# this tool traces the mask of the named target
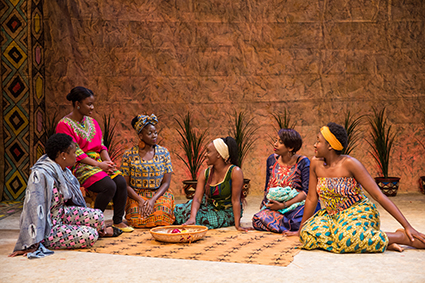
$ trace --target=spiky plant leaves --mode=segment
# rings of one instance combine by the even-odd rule
[[[348,111],[345,116],[344,126],[347,132],[347,136],[348,138],[347,143],[347,147],[343,149],[342,154],[350,155],[353,150],[357,147],[357,144],[361,137],[361,131],[359,130],[359,126],[362,122],[363,119],[365,115],[361,115],[356,117],[352,115],[351,115],[350,111]]]
[[[251,149],[255,141],[254,139],[254,135],[257,130],[252,123],[253,117],[247,121],[246,120],[245,112],[240,112],[234,111],[234,120],[233,127],[230,131],[230,135],[234,137],[238,148],[238,162],[240,167],[242,167],[243,162]]]
[[[179,128],[177,131],[180,137],[179,145],[184,152],[186,156],[183,156],[176,154],[179,159],[183,161],[185,165],[188,169],[191,175],[192,180],[197,180],[198,173],[205,159],[205,155],[206,149],[205,144],[207,137],[207,130],[204,131],[198,134],[193,127],[192,123],[192,119],[189,111],[184,118],[174,120],[178,123]]]
[[[108,148],[108,153],[111,159],[111,160],[115,162],[123,153],[124,152],[124,148],[117,143],[115,133],[116,135],[116,127],[117,123],[116,121],[113,125],[111,122],[111,114],[106,115],[105,113],[103,116],[103,142],[104,146]]]
[[[387,119],[385,116],[385,107],[380,111],[378,111],[374,108],[372,108],[374,112],[373,116],[369,118],[369,123],[371,127],[370,140],[366,140],[371,147],[370,152],[375,160],[384,178],[388,178],[388,171],[389,167],[390,157],[396,134],[392,132],[392,126],[387,124]]]

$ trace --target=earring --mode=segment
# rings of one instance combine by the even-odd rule
[[[80,106],[77,106],[77,109],[80,109]]]
[[[144,141],[140,140],[138,146],[139,144],[139,149],[144,149],[146,145]]]
[[[64,158],[63,156],[63,160],[66,160],[65,156]]]

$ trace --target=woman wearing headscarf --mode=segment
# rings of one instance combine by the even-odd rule
[[[128,199],[126,207],[126,218],[129,224],[136,228],[144,228],[165,225],[171,225],[175,219],[173,214],[174,206],[174,195],[168,190],[170,185],[172,172],[173,172],[170,155],[167,149],[157,144],[158,133],[155,126],[158,122],[157,118],[153,113],[151,116],[143,115],[139,115],[133,118],[131,124],[138,136],[139,140],[138,144],[125,152],[122,159],[122,164],[120,168],[127,183]]]
[[[224,138],[218,138],[209,143],[205,156],[208,167],[198,179],[197,185],[194,198],[185,204],[177,204],[175,210],[176,224],[183,224],[185,225],[194,224],[207,226],[210,229],[232,226],[234,225],[237,230],[244,231],[248,229],[240,226],[240,221],[242,214],[242,204],[241,193],[243,185],[243,175],[242,170],[238,167],[237,156],[237,145],[235,141],[231,136]]]
[[[33,165],[28,181],[20,222],[20,234],[13,253],[9,256],[26,255],[30,258],[41,257],[53,253],[47,249],[70,249],[91,247],[100,236],[118,236],[122,231],[116,228],[110,227],[104,230],[104,217],[102,212],[98,209],[87,208],[80,189],[78,181],[67,167],[73,166],[76,161],[76,147],[71,137],[65,134],[53,134],[47,142],[45,149],[46,153]]]

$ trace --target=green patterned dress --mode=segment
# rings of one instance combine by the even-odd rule
[[[206,193],[203,197],[202,202],[196,216],[196,224],[206,226],[210,229],[213,229],[222,227],[235,226],[233,208],[231,200],[232,196],[232,184],[231,175],[232,171],[235,166],[231,165],[228,170],[223,181],[214,185],[206,185],[205,189]],[[185,223],[190,217],[191,212],[192,200],[191,200],[183,204],[177,204],[174,211],[174,214],[176,218],[175,224],[179,225]],[[210,175],[211,167],[205,170],[205,178],[207,181]],[[241,217],[242,215],[242,208],[241,210]]]
[[[340,178],[318,178],[317,191],[321,200],[325,207],[319,211],[306,222],[300,232],[300,237],[303,244],[303,249],[321,249],[336,253],[355,253],[378,252],[384,252],[388,244],[388,239],[386,234],[380,230],[380,220],[379,213],[375,206],[363,193],[361,187],[354,178],[348,177]]]

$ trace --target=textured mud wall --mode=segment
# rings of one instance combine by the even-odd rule
[[[274,135],[276,126],[271,113],[281,114],[286,106],[305,142],[300,153],[313,157],[313,143],[320,126],[332,120],[342,124],[346,110],[360,114],[372,114],[372,106],[387,107],[389,120],[398,133],[389,174],[401,177],[400,191],[418,191],[418,176],[425,175],[424,150],[416,139],[424,140],[424,129],[421,112],[425,105],[425,37],[424,33],[425,5],[421,0],[402,1],[398,0],[376,1],[354,0],[347,1],[299,0],[275,1],[245,1],[225,0],[186,1],[182,0],[166,1],[121,1],[75,0],[70,1],[45,1],[47,109],[51,116],[57,108],[62,116],[72,109],[64,97],[73,86],[82,85],[94,90],[97,100],[95,117],[99,122],[104,113],[113,113],[115,120],[119,121],[120,141],[126,147],[132,146],[137,138],[130,125],[131,118],[138,113],[154,113],[160,116],[161,144],[171,150],[174,169],[172,187],[173,193],[181,193],[181,180],[188,179],[189,175],[175,155],[178,151],[175,118],[190,110],[200,130],[209,128],[210,139],[228,134],[233,110],[248,111],[258,129],[256,142],[243,167],[244,175],[252,180],[252,193],[260,194],[264,186],[266,157],[273,152],[270,143],[270,134]],[[372,175],[376,177],[376,167],[368,151],[367,143],[363,139],[353,155],[363,162]],[[363,133],[367,138],[368,126],[363,124]]]

